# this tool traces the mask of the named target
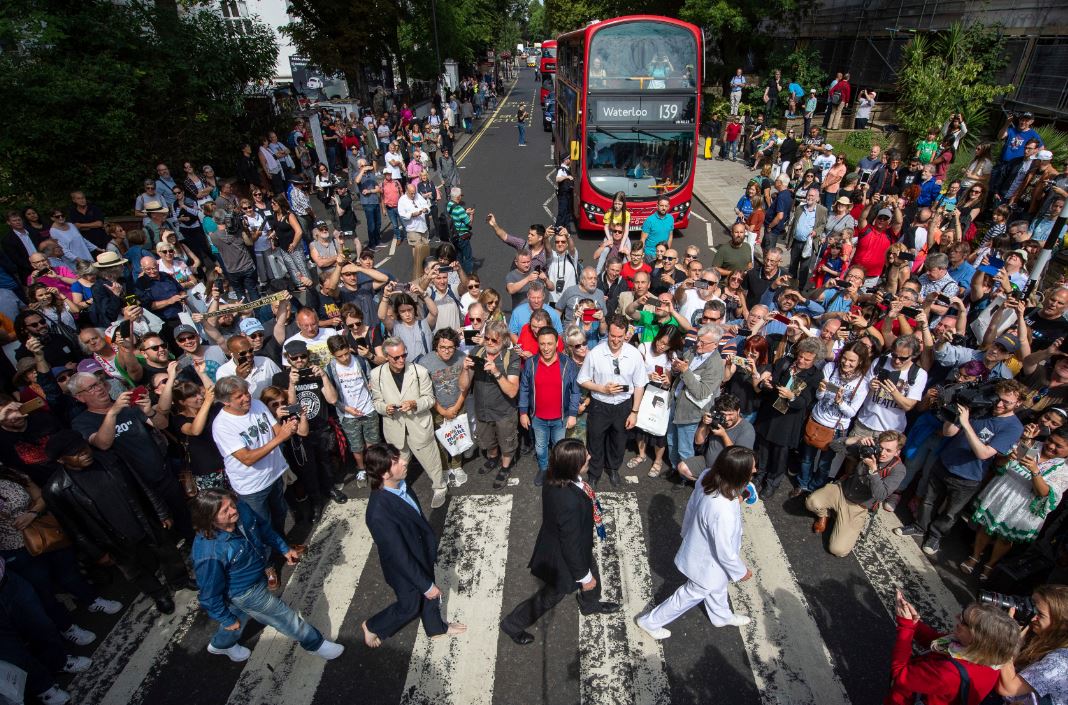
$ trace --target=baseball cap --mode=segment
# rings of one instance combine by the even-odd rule
[[[888,208],[882,208],[877,212],[877,217],[885,217],[890,218],[893,214],[892,210]]]
[[[822,146],[823,149],[829,151],[833,151],[834,148],[832,144],[827,143]]]
[[[104,369],[94,358],[87,358],[79,362],[77,366],[77,372],[94,374]]]
[[[1051,161],[1053,158],[1053,154],[1050,150],[1042,149],[1035,154],[1035,159],[1041,161]]]
[[[1019,347],[1019,339],[1014,333],[1006,333],[999,336],[995,339],[994,344],[1000,346],[1009,353],[1014,353],[1018,351]]]
[[[1015,249],[1010,252],[1010,254],[1015,254],[1022,258],[1023,262],[1026,264],[1028,261],[1028,254],[1026,250],[1022,249]]]
[[[183,324],[175,327],[173,334],[175,339],[183,335],[189,334],[196,335],[199,339],[199,334],[195,327],[187,324]]]
[[[238,327],[242,334],[247,335],[256,332],[262,332],[265,330],[263,325],[257,318],[243,318],[240,322]]]
[[[1032,112],[1027,111],[1020,114],[1019,117],[1023,119],[1034,119],[1034,116]]]
[[[308,346],[304,341],[298,340],[292,340],[285,344],[284,350],[287,355],[296,355],[307,354],[308,350]]]

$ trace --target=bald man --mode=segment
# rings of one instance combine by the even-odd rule
[[[142,274],[135,282],[135,294],[141,306],[163,319],[165,326],[160,332],[169,343],[173,342],[173,329],[180,324],[179,317],[186,292],[173,276],[160,271],[157,260],[151,256],[143,256],[140,261]]]

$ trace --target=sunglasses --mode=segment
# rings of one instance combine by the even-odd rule
[[[149,351],[153,351],[165,348],[165,345],[161,343],[161,344],[152,345],[148,346],[143,346],[141,350]]]
[[[891,355],[892,359],[899,362],[903,362],[911,359],[911,355],[900,356],[896,355]]]
[[[302,354],[289,354],[288,357],[291,361],[305,360],[309,359],[309,353],[304,353]]]
[[[406,352],[398,355],[388,355],[387,357],[391,360],[397,361],[402,360],[407,358],[408,354]]]
[[[484,321],[484,318],[480,317],[469,317],[469,320],[473,323],[480,323]]]
[[[265,337],[263,332],[254,332],[249,334],[248,333],[248,337],[252,339],[261,338]]]
[[[176,342],[180,343],[190,343],[199,339],[195,336],[190,335],[188,336],[183,336],[176,338]]]
[[[677,257],[671,256],[664,256],[663,258],[664,260],[673,261],[677,260]]]
[[[613,370],[614,374],[619,375],[621,374],[620,369],[618,358],[612,357]]]

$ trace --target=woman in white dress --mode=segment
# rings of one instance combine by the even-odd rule
[[[987,548],[993,543],[991,555],[980,575],[980,581],[988,578],[1001,558],[1005,556],[1014,544],[1034,542],[1046,519],[1055,509],[1068,487],[1068,428],[1063,427],[1054,431],[1044,443],[1039,444],[1026,432],[1020,443],[1004,464],[997,468],[998,474],[976,498],[972,519],[978,528],[971,556],[959,565],[964,574],[971,574],[979,564]]]
[[[755,452],[742,446],[730,446],[720,453],[712,468],[706,469],[698,479],[685,511],[682,528],[682,544],[675,557],[675,565],[687,578],[687,582],[676,590],[672,596],[646,614],[636,618],[637,625],[655,639],[666,639],[671,633],[663,627],[703,601],[710,620],[715,627],[743,626],[751,622],[748,616],[733,613],[728,602],[728,586],[730,582],[740,582],[750,579],[752,574],[740,557],[742,531],[741,494],[756,471]]]

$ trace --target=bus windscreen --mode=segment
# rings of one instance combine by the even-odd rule
[[[633,91],[675,89],[696,89],[696,68],[693,63],[697,52],[695,36],[683,27],[657,22],[636,21],[605,27],[595,33],[590,43],[588,77],[590,90]]]
[[[662,195],[669,195],[689,181],[694,145],[694,133],[692,129],[682,131],[627,128],[595,127],[591,125],[588,132],[586,158],[588,182],[599,192],[606,195],[622,192],[629,198],[646,199]]]

